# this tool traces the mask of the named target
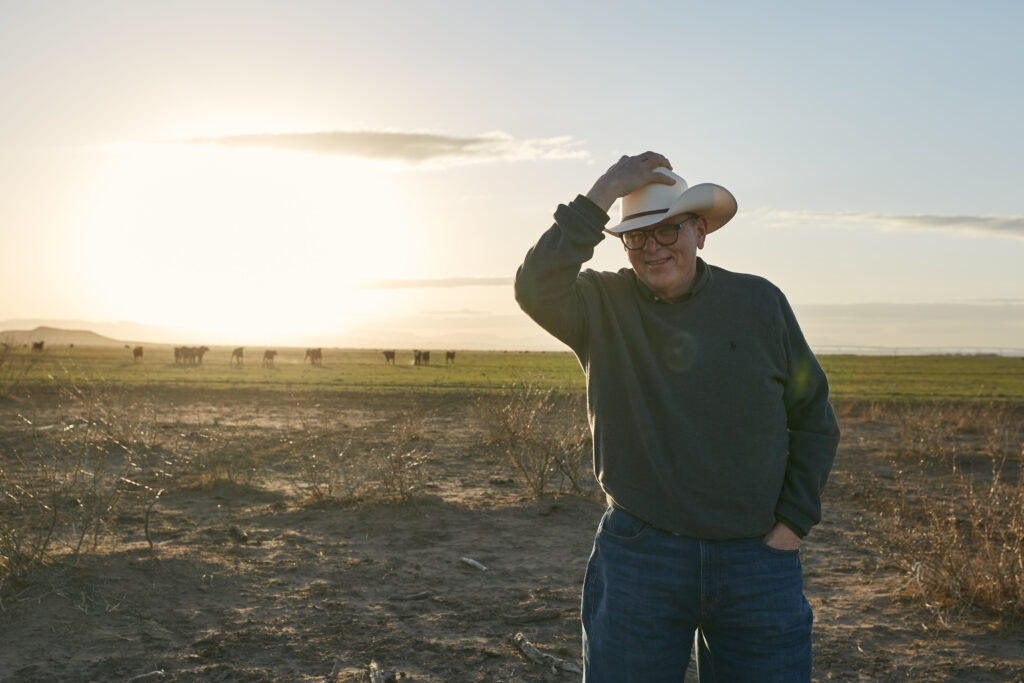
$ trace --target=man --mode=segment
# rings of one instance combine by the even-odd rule
[[[820,499],[840,437],[824,374],[805,341],[785,296],[767,280],[710,266],[696,256],[709,235],[734,217],[737,202],[725,188],[710,183],[689,187],[663,155],[649,152],[622,158],[598,179],[588,194],[556,209],[554,224],[529,251],[516,276],[516,300],[532,318],[575,352],[586,374],[589,418],[593,430],[595,472],[610,503],[597,532],[584,584],[582,605],[584,680],[596,683],[683,681],[695,635],[700,681],[810,681],[812,612],[803,594],[798,550],[802,538],[820,519]],[[630,266],[613,273],[580,270],[606,232],[621,238]],[[622,196],[622,222],[605,231],[611,205]]]

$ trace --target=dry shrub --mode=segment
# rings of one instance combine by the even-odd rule
[[[485,442],[501,449],[510,467],[526,489],[536,498],[548,492],[557,480],[557,492],[567,491],[582,495],[594,495],[596,487],[591,468],[591,439],[582,395],[567,395],[531,386],[514,385],[500,396],[482,396],[477,400],[476,407],[484,428]]]
[[[908,573],[907,594],[920,598],[942,623],[970,611],[980,611],[993,617],[1001,626],[1012,626],[1024,619],[1024,476],[1024,443],[1017,411],[1005,405],[990,404],[974,406],[920,406],[907,408],[897,415],[902,437],[892,460],[897,496],[881,509],[879,534],[898,565]]]
[[[423,481],[422,466],[426,459],[426,450],[418,446],[410,448],[403,445],[372,448],[368,454],[369,463],[375,473],[374,486],[369,491],[377,500],[407,500],[420,490]]]
[[[334,500],[404,501],[410,499],[423,487],[423,466],[434,444],[424,436],[424,416],[417,412],[409,411],[402,414],[386,431],[383,437],[368,442],[358,442],[352,436],[332,437],[307,431],[305,438],[288,440],[292,459],[301,464],[301,484],[309,499],[319,502]]]
[[[5,432],[0,463],[0,580],[21,577],[59,551],[77,557],[79,553],[97,547],[115,518],[143,508],[157,493],[165,454],[154,442],[154,434],[146,407],[115,400],[107,387],[87,388],[70,387],[62,389],[62,414],[54,421],[22,416],[22,427]]]

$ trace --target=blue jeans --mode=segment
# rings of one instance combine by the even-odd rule
[[[782,682],[811,681],[811,609],[803,594],[802,573],[798,552],[777,550],[764,545],[759,538],[730,541],[706,541],[679,536],[654,528],[626,511],[610,507],[601,520],[586,573],[582,602],[584,681],[588,683],[650,683],[683,681],[694,644],[697,650],[697,669],[701,683],[778,681]]]

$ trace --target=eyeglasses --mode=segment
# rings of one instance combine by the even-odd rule
[[[697,216],[691,215],[679,223],[659,225],[653,228],[639,229],[620,234],[624,247],[629,250],[640,250],[644,248],[649,237],[653,237],[656,243],[662,246],[670,246],[678,240],[679,231],[684,224]]]

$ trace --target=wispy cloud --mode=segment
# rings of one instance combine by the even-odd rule
[[[363,289],[381,290],[386,289],[408,289],[441,288],[504,286],[510,286],[514,283],[511,277],[476,278],[470,277],[460,277],[458,278],[424,279],[390,279],[362,281],[359,286]]]
[[[174,142],[189,144],[200,144],[239,148],[260,147],[332,155],[352,156],[373,159],[394,160],[415,164],[427,162],[464,163],[487,161],[515,161],[589,158],[589,152],[581,148],[582,143],[568,136],[519,140],[504,132],[492,132],[470,137],[464,137],[418,132],[370,131],[330,131],[326,132],[233,135],[179,140]]]
[[[761,214],[774,225],[789,225],[805,221],[828,221],[834,223],[855,223],[886,230],[914,230],[939,231],[1020,239],[1024,239],[1024,216],[949,216],[924,214],[916,215],[894,215],[871,213],[831,213],[779,211],[765,209],[749,212],[753,214]]]
[[[903,228],[927,230],[941,230],[971,233],[980,233],[1005,237],[1024,238],[1024,217],[1019,216],[1007,217],[985,216],[949,216],[927,215],[903,215],[901,216],[868,216],[869,219],[892,222]]]

